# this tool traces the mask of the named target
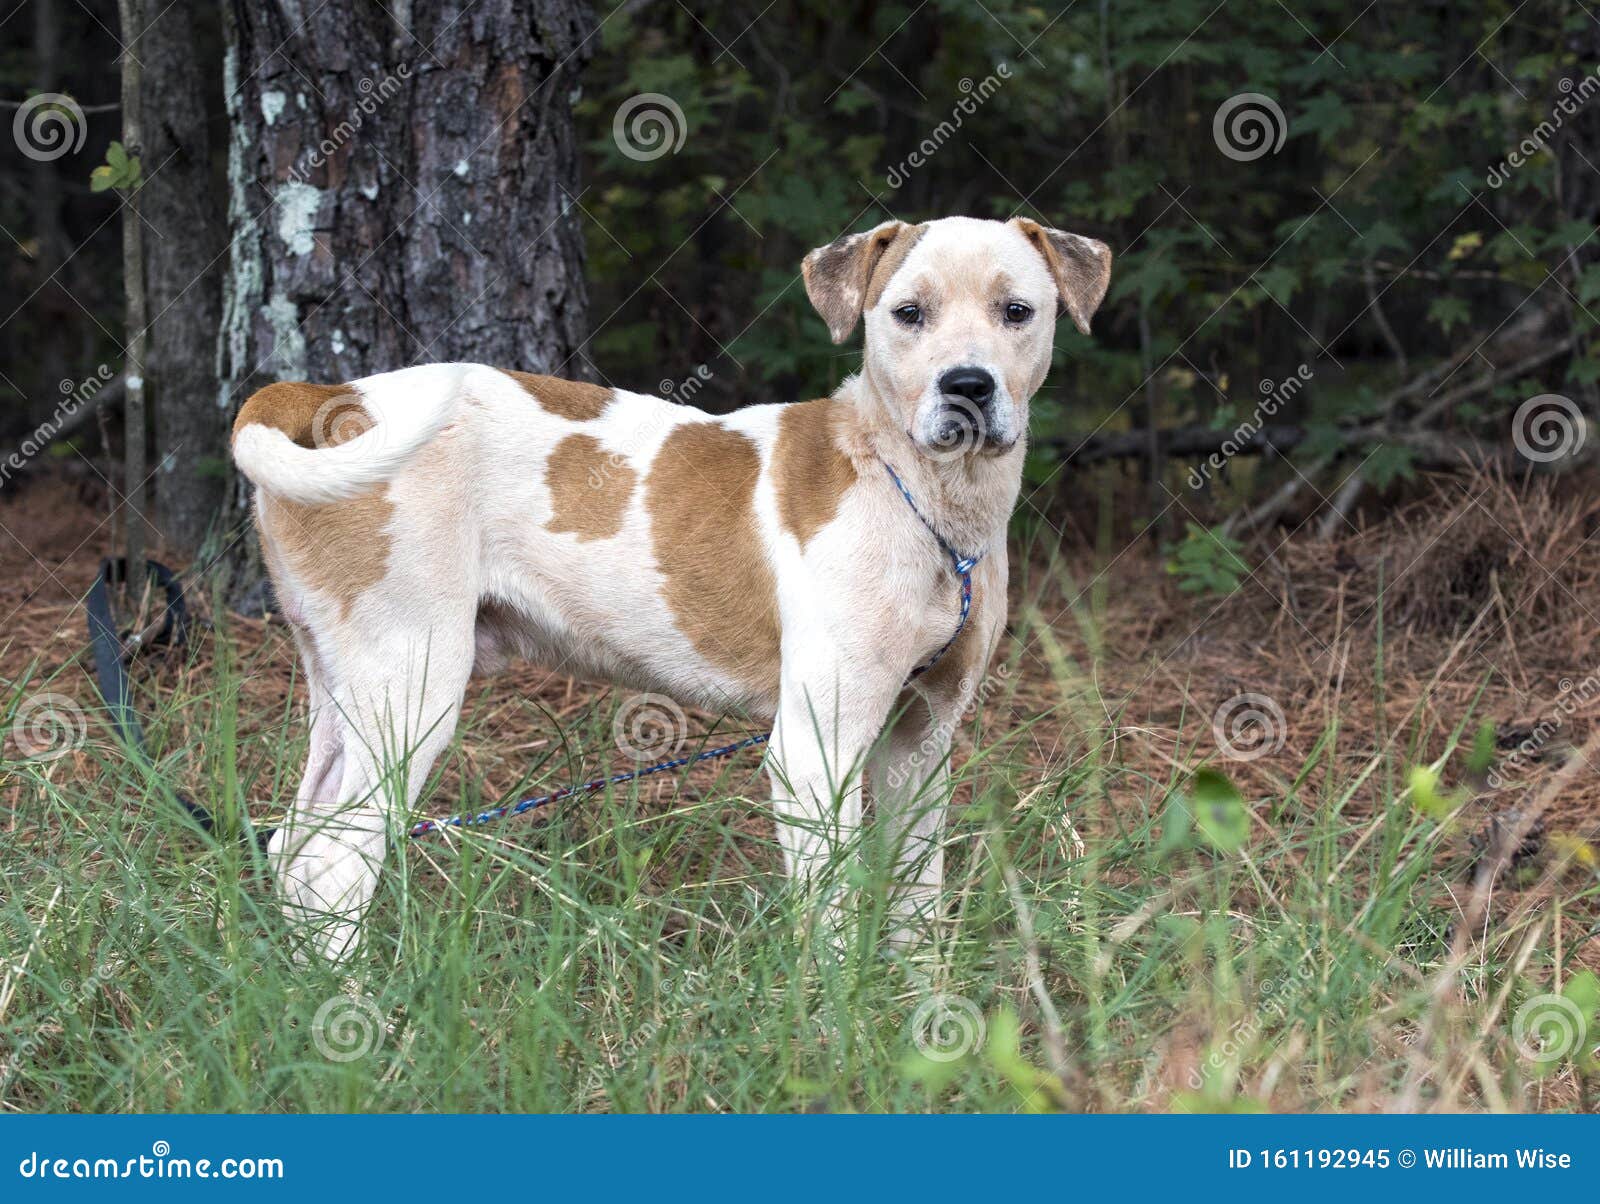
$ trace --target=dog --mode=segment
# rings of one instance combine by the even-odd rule
[[[713,415],[653,396],[474,364],[421,365],[336,386],[281,381],[250,396],[231,435],[234,461],[256,488],[254,514],[265,564],[302,660],[309,689],[310,751],[294,804],[267,849],[285,910],[335,962],[355,950],[391,834],[411,815],[433,762],[449,744],[470,676],[517,658],[774,722],[766,763],[787,872],[800,883],[821,886],[829,862],[859,829],[867,782],[880,831],[895,850],[894,938],[912,941],[939,904],[949,742],[1002,635],[1007,595],[1006,525],[1020,490],[1030,400],[1047,376],[1059,316],[1086,334],[1110,283],[1111,251],[1104,243],[1019,218],[1004,222],[951,217],[915,225],[893,220],[811,251],[801,265],[805,291],[837,344],[865,321],[863,365],[828,398]],[[970,614],[952,557],[970,559]]]

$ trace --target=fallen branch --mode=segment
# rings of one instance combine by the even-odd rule
[[[1338,449],[1348,454],[1376,445],[1406,447],[1422,467],[1460,467],[1465,463],[1485,465],[1510,459],[1515,450],[1508,444],[1489,444],[1471,435],[1404,429],[1391,429],[1376,425],[1346,428],[1337,434]],[[1158,431],[1157,439],[1166,456],[1203,459],[1212,455],[1286,454],[1307,440],[1313,432],[1297,424],[1272,424],[1240,437],[1235,430],[1195,425]],[[1135,431],[1058,437],[1039,441],[1038,446],[1056,451],[1069,465],[1084,466],[1120,459],[1144,458],[1148,453],[1149,432]]]

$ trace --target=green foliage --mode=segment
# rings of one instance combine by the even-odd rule
[[[113,189],[132,192],[142,184],[142,170],[139,156],[130,156],[120,141],[112,141],[108,146],[105,162],[93,169],[90,178],[91,191],[101,192]]]
[[[1436,699],[1423,698],[1369,754],[1331,716],[1303,764],[1274,766],[1285,792],[1253,819],[1236,784],[1213,768],[1168,781],[1127,755],[1124,719],[1066,700],[1013,723],[1014,697],[974,717],[946,837],[948,888],[937,940],[910,951],[889,944],[890,848],[869,824],[818,889],[844,910],[835,930],[785,881],[755,758],[685,782],[601,793],[526,820],[389,855],[362,953],[339,969],[299,956],[254,841],[205,837],[175,813],[161,783],[182,780],[225,817],[286,797],[304,761],[308,733],[271,694],[243,688],[279,646],[234,647],[225,627],[196,640],[193,665],[138,687],[158,779],[118,752],[93,714],[86,744],[60,761],[26,761],[14,740],[0,746],[14,829],[0,847],[0,958],[27,966],[8,996],[0,1107],[26,1111],[864,1111],[1383,1110],[1421,1067],[1442,1105],[1569,1106],[1540,1090],[1548,1048],[1588,1075],[1585,1050],[1537,1011],[1515,1024],[1520,1005],[1560,991],[1553,1017],[1580,1015],[1592,1036],[1598,999],[1594,977],[1494,909],[1468,972],[1452,961],[1450,935],[1461,919],[1460,866],[1448,831],[1406,805],[1399,788],[1413,749],[1438,743]],[[429,784],[430,813],[476,810],[612,766],[614,708],[602,697],[538,719],[539,741],[510,740],[505,699],[468,699],[461,744]],[[487,793],[479,773],[484,749],[504,744],[561,751]],[[1600,891],[1592,851],[1571,850],[1583,873],[1556,884],[1570,917],[1589,916]],[[0,727],[12,729],[28,696],[68,686],[30,669],[0,695]],[[1093,698],[1094,676],[1061,663],[1025,697]],[[1020,659],[1044,630],[1022,613],[1001,656]],[[1041,768],[1037,748],[1066,734],[1074,755]]]
[[[1208,529],[1191,522],[1186,524],[1186,536],[1170,550],[1165,570],[1177,579],[1179,589],[1187,593],[1206,593],[1226,595],[1236,591],[1250,571],[1242,557],[1243,545],[1220,529]]]
[[[1355,421],[1403,420],[1430,399],[1390,400],[1416,374],[1474,347],[1540,290],[1520,316],[1551,304],[1581,330],[1600,293],[1589,215],[1565,211],[1562,198],[1588,194],[1560,176],[1591,169],[1543,150],[1492,185],[1491,171],[1552,112],[1558,78],[1594,68],[1593,37],[1566,28],[1570,10],[1550,0],[1495,0],[1466,14],[1447,6],[1392,6],[1357,17],[1342,0],[1304,0],[1289,20],[1277,0],[1040,6],[1029,1],[889,3],[850,10],[801,1],[692,17],[681,7],[609,10],[605,51],[588,69],[580,115],[590,133],[586,217],[601,372],[620,384],[682,378],[701,362],[716,373],[704,400],[719,407],[820,395],[860,363],[855,345],[833,348],[800,287],[798,260],[810,247],[890,218],[1027,215],[1107,240],[1116,254],[1111,291],[1089,340],[1061,327],[1057,360],[1034,414],[1035,435],[1189,424],[1252,411],[1256,386],[1311,364],[1315,378],[1276,417],[1324,433],[1301,453],[1315,463]],[[612,120],[627,99],[648,91],[670,95],[685,114],[679,152],[639,163],[618,150]],[[1285,119],[1279,149],[1245,161],[1223,154],[1212,126],[1222,106],[1244,91],[1272,97]],[[1496,439],[1519,397],[1472,398],[1454,416]],[[1379,445],[1363,476],[1380,489],[1416,471],[1410,449]],[[1592,390],[1600,380],[1600,352],[1550,366],[1547,380]],[[1281,471],[1233,473],[1215,497],[1276,485]],[[970,112],[958,112],[965,90],[993,76],[1000,85]],[[1162,384],[1152,409],[1128,404],[1152,372]],[[1029,479],[1051,480],[1051,451],[1040,443]],[[1554,271],[1572,300],[1545,284]]]

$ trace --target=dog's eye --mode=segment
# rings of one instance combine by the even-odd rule
[[[1025,323],[1033,314],[1033,309],[1027,305],[1019,302],[1010,302],[1005,307],[1004,314],[1006,322],[1013,325],[1019,325]]]
[[[892,310],[894,318],[903,325],[914,326],[920,323],[923,315],[920,307],[914,304],[906,304]]]

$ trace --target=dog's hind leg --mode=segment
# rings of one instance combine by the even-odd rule
[[[343,723],[333,696],[327,670],[319,663],[311,637],[296,626],[293,636],[301,657],[308,694],[309,727],[307,759],[294,802],[268,842],[268,858],[275,880],[282,886],[293,851],[303,842],[303,817],[332,809],[338,802],[338,788],[342,779]]]
[[[433,638],[414,644],[399,636],[348,643],[331,698],[340,726],[337,788],[313,790],[296,818],[293,838],[286,845],[280,882],[289,919],[309,926],[312,945],[329,960],[337,961],[353,953],[359,940],[361,924],[374,893],[392,827],[404,825],[435,761],[452,740],[473,660],[473,627],[470,610],[432,626]]]

